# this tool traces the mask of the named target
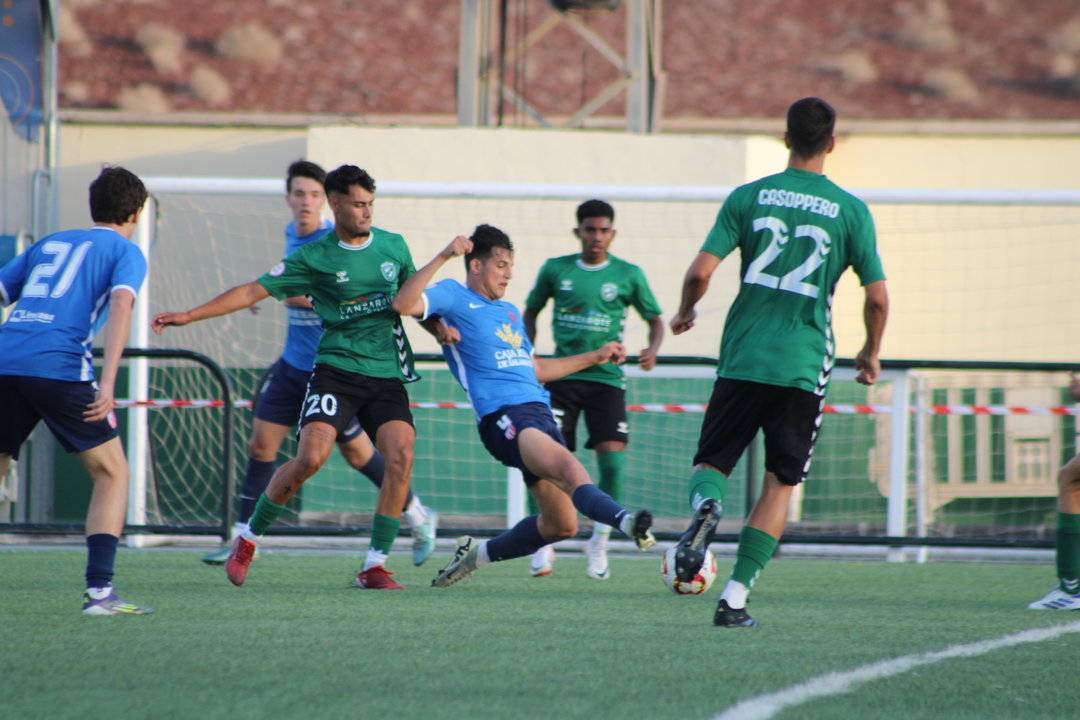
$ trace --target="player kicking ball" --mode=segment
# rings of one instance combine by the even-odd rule
[[[482,542],[470,537],[460,538],[453,558],[431,583],[435,587],[449,587],[488,563],[528,556],[544,546],[577,534],[577,511],[595,521],[616,527],[645,551],[654,544],[651,513],[643,509],[633,515],[594,485],[584,467],[566,446],[552,413],[548,393],[540,384],[601,363],[624,361],[626,348],[613,341],[592,352],[560,358],[536,358],[517,307],[503,300],[514,263],[512,242],[504,232],[489,225],[479,225],[470,238],[458,236],[432,260],[403,283],[392,305],[398,313],[425,319],[436,315],[459,332],[461,341],[443,348],[451,372],[467,393],[478,420],[478,431],[487,450],[505,465],[519,469],[540,513],[527,517],[497,537]],[[449,278],[427,288],[437,271],[451,258],[464,254],[467,273],[466,285]]]

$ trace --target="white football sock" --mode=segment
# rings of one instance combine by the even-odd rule
[[[364,572],[376,566],[384,566],[389,555],[372,547],[368,549],[367,554],[363,568]]]
[[[414,495],[413,499],[404,511],[402,515],[407,521],[410,527],[418,527],[428,520],[427,509],[420,503],[418,498]]]
[[[745,608],[749,591],[747,587],[740,582],[733,580],[729,580],[722,594],[721,599],[727,601],[728,606],[733,609],[741,609]]]

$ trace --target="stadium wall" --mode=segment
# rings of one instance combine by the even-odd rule
[[[634,135],[620,132],[434,128],[382,128],[319,126],[302,129],[66,125],[62,126],[62,227],[86,224],[85,189],[103,161],[123,163],[142,175],[278,177],[289,160],[306,155],[329,167],[348,161],[367,167],[380,180],[458,182],[588,183],[731,186],[782,168],[786,155],[779,139],[765,135]],[[875,208],[894,306],[883,350],[884,357],[1071,362],[1080,356],[1080,339],[1059,331],[1050,315],[1067,318],[1080,310],[1080,297],[1070,291],[1071,269],[1079,265],[1070,208],[1020,215],[977,208],[892,208]],[[1074,189],[1080,187],[1080,139],[1050,136],[994,136],[990,126],[985,134],[972,136],[871,133],[842,135],[827,168],[831,178],[847,188],[919,188]],[[617,203],[619,235],[614,252],[645,267],[666,315],[674,310],[682,273],[708,230],[716,209],[649,203]],[[482,221],[501,223],[519,242],[516,275],[507,299],[521,304],[543,259],[578,249],[572,234],[574,201],[543,209],[565,219],[563,235],[536,237],[520,201],[507,201],[508,206],[479,218],[465,209],[457,226],[409,232],[408,239],[419,264],[455,235]],[[699,331],[665,341],[665,354],[715,355],[726,309],[737,286],[734,263],[725,263],[700,308]],[[834,308],[838,355],[851,357],[862,341],[861,292],[850,273],[841,281]],[[414,227],[398,213],[416,213],[426,200],[404,209],[381,203],[377,223],[387,228]],[[643,323],[630,321],[626,340],[633,353],[645,345]],[[413,333],[418,351],[436,350],[424,333]],[[542,334],[537,347],[550,351],[551,341]],[[282,203],[280,223],[288,220]]]

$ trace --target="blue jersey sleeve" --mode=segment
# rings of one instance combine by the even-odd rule
[[[461,296],[457,289],[462,287],[457,281],[450,279],[445,279],[430,286],[423,293],[427,301],[425,314],[420,320],[425,320],[432,315],[438,315],[449,320],[452,316],[455,308],[456,302]]]
[[[126,243],[118,246],[121,250],[120,255],[113,269],[111,277],[111,291],[127,288],[137,296],[145,279],[147,270],[147,262],[141,250],[133,244]]]

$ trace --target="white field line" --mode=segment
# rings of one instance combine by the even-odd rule
[[[1080,620],[1064,625],[1023,631],[995,639],[948,647],[940,651],[899,657],[843,672],[832,672],[780,691],[744,700],[714,716],[710,720],[766,720],[782,710],[819,698],[849,692],[859,685],[903,673],[917,667],[955,658],[973,657],[1020,644],[1041,642],[1068,633],[1080,633]]]

